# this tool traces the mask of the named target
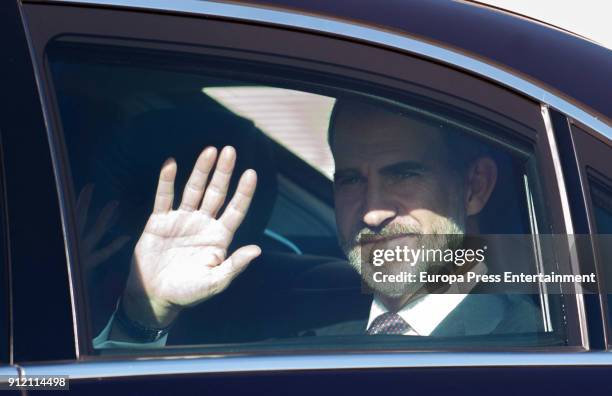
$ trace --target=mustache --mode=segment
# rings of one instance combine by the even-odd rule
[[[384,239],[398,237],[408,235],[424,235],[420,227],[409,225],[404,225],[392,224],[394,225],[389,225],[376,232],[369,228],[363,228],[357,231],[351,241],[353,245],[366,243]]]

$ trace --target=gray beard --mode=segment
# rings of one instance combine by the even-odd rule
[[[450,271],[448,263],[432,262],[425,261],[424,257],[415,263],[397,262],[386,263],[378,268],[372,264],[374,246],[370,245],[369,251],[362,251],[363,246],[358,242],[370,236],[378,236],[382,237],[411,234],[415,234],[419,237],[414,247],[429,249],[439,249],[443,251],[447,249],[455,249],[462,246],[465,233],[465,226],[451,219],[447,218],[432,225],[432,234],[425,235],[413,227],[395,224],[384,228],[380,233],[374,234],[368,229],[361,229],[349,243],[341,243],[350,264],[361,276],[366,285],[374,292],[390,298],[398,298],[415,293],[425,285],[418,282],[375,282],[373,278],[374,271],[390,275],[404,273],[415,273],[417,280],[421,272],[433,273],[446,272]]]

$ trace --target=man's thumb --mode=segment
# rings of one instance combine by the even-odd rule
[[[240,248],[233,253],[220,267],[226,267],[224,268],[228,275],[235,276],[244,270],[250,262],[261,254],[261,249],[256,245],[249,245]]]

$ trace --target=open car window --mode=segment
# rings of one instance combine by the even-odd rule
[[[162,354],[166,353],[312,350],[548,348],[568,346],[567,322],[578,320],[565,312],[566,299],[571,299],[572,279],[553,275],[571,275],[566,255],[555,247],[568,243],[552,234],[538,176],[540,161],[532,141],[519,137],[511,128],[480,113],[477,107],[460,109],[422,93],[384,93],[330,78],[325,84],[269,66],[252,69],[250,65],[229,59],[132,49],[81,45],[68,39],[49,44],[47,54],[73,194],[75,231],[77,235],[80,294],[86,302],[85,322],[78,323],[90,334],[92,353]],[[231,145],[236,159],[233,169],[221,164],[222,149]],[[231,199],[250,195],[246,184],[254,184],[253,169],[258,176],[250,206]],[[217,167],[203,166],[214,151]],[[157,323],[142,318],[158,318],[172,311]],[[238,251],[251,257],[233,256]]]

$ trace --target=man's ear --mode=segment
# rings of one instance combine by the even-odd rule
[[[489,157],[480,157],[470,165],[466,178],[466,193],[465,197],[466,213],[469,216],[478,214],[484,207],[488,201],[496,183],[497,177],[497,166],[495,161]]]

